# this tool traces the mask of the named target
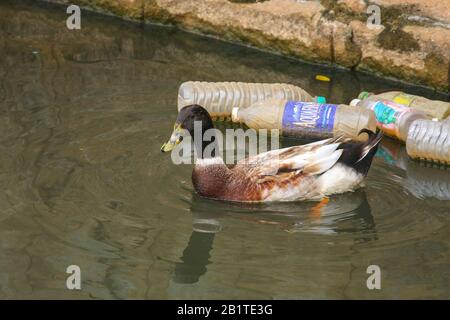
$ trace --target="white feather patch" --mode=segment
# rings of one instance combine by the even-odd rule
[[[343,150],[344,149],[340,149],[335,151],[330,155],[326,157],[322,157],[317,160],[317,161],[310,163],[306,166],[304,168],[304,172],[310,174],[314,175],[323,173],[324,172],[331,168],[338,160],[342,154]]]
[[[215,165],[220,164],[224,164],[223,159],[220,157],[214,157],[212,158],[207,158],[201,159],[203,158],[197,158],[196,161],[196,165],[202,166]]]
[[[361,185],[364,179],[364,175],[360,174],[355,170],[339,163],[334,165],[331,169],[327,171],[318,178],[318,186],[320,189],[322,194],[327,195],[342,193],[354,190]]]
[[[300,169],[304,167],[309,167],[318,163],[323,162],[326,167],[326,163],[330,163],[327,167],[320,172],[322,172],[326,170],[332,166],[338,159],[342,152],[340,152],[338,156],[334,154],[335,150],[339,147],[339,143],[334,143],[332,144],[326,145],[319,147],[313,151],[309,151],[304,153],[297,154],[288,159],[281,161],[280,164],[288,165],[289,168],[294,169]],[[336,158],[334,162],[332,162],[334,158]],[[335,155],[331,158],[328,158],[333,155]]]

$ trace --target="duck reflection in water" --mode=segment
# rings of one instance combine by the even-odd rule
[[[193,195],[191,208],[193,228],[189,241],[180,258],[181,262],[176,263],[173,278],[173,282],[181,284],[193,284],[199,281],[200,277],[207,272],[207,265],[211,263],[210,259],[215,237],[222,230],[224,226],[231,225],[239,219],[244,223],[252,223],[270,226],[289,233],[313,233],[321,236],[345,234],[352,236],[356,243],[377,240],[376,227],[365,191],[361,189],[355,192],[340,195],[329,198],[327,202],[294,202],[261,204],[218,202]],[[212,213],[211,207],[215,207]]]
[[[180,259],[182,262],[176,262],[174,276],[173,280],[177,283],[184,284],[189,284],[196,283],[202,275],[206,273],[207,269],[206,267],[209,263],[210,253],[216,233],[221,230],[221,225],[218,214],[196,215],[194,212],[193,221],[193,230],[188,243]]]

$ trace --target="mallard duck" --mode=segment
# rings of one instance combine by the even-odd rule
[[[288,201],[309,200],[320,200],[329,195],[353,191],[362,185],[364,179],[367,174],[382,137],[382,132],[374,133],[368,130],[361,130],[369,135],[367,142],[357,143],[349,143],[341,137],[327,139],[307,144],[269,151],[238,161],[234,166],[228,167],[220,156],[216,156],[213,151],[209,156],[204,151],[212,141],[193,141],[196,148],[197,159],[193,170],[192,177],[193,186],[198,194],[204,197],[221,200],[247,202]],[[181,142],[186,131],[194,138],[194,121],[201,121],[202,134],[209,129],[214,128],[212,120],[207,111],[199,105],[189,105],[181,109],[177,117],[170,140],[161,147],[161,152],[168,152]]]

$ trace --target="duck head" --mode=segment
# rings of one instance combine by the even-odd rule
[[[201,141],[194,141],[197,150],[202,156],[205,146],[212,142],[203,141],[203,135],[206,130],[214,128],[213,122],[208,112],[203,107],[194,104],[183,107],[180,111],[175,122],[173,131],[169,140],[161,146],[161,152],[168,152],[172,150],[182,141],[184,136],[188,133],[191,135],[192,139],[197,138]],[[200,129],[200,137],[196,137],[194,133],[197,125],[197,130]]]

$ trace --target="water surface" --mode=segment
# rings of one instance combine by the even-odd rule
[[[247,48],[189,34],[170,28],[149,26],[143,27],[82,12],[82,31],[70,31],[65,28],[65,8],[3,0],[0,8],[0,298],[135,298],[139,299],[222,298],[264,299],[333,298],[450,298],[450,170],[409,161],[403,145],[387,139],[375,159],[365,187],[356,192],[332,197],[326,206],[320,207],[314,202],[249,205],[211,201],[195,196],[190,179],[192,166],[174,166],[168,155],[159,153],[160,145],[167,139],[175,119],[178,85],[187,80],[272,82],[289,82],[336,103],[347,103],[362,90],[399,89],[433,98],[448,99],[425,89],[406,86],[366,75],[314,66]],[[73,264],[82,267],[82,291],[66,290],[66,267]],[[368,290],[366,268],[373,264],[380,266],[382,274],[382,290]],[[332,76],[332,83],[316,82],[313,77],[318,73]],[[284,140],[283,145],[296,143]]]

